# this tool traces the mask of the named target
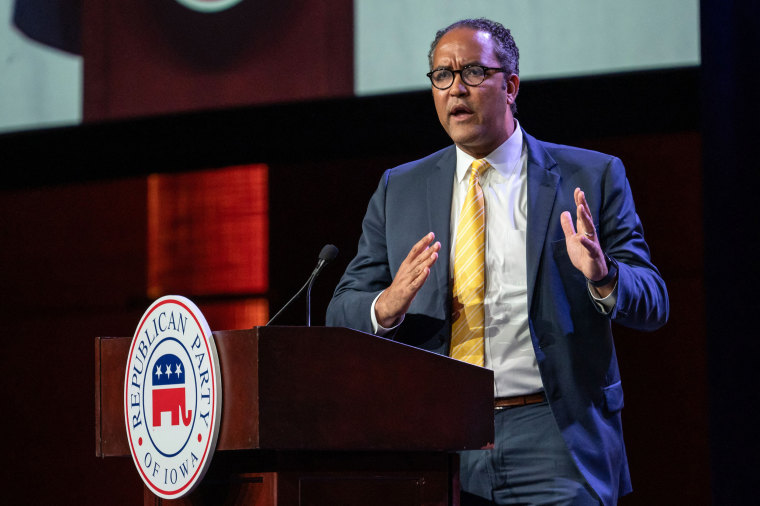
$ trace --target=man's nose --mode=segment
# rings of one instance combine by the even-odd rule
[[[450,94],[453,96],[460,96],[468,94],[468,88],[463,81],[460,73],[454,73],[454,80],[449,90]]]

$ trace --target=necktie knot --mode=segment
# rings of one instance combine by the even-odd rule
[[[480,179],[491,166],[487,160],[483,159],[477,159],[472,162],[471,167],[472,171],[471,174],[471,178],[478,182]]]

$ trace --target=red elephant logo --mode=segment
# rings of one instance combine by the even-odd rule
[[[185,427],[189,425],[192,419],[192,410],[186,411],[185,378],[185,372],[178,357],[172,354],[166,354],[158,359],[153,374],[152,407],[152,423],[153,427],[161,426],[161,415],[165,412],[171,413],[171,426],[179,425],[180,414]]]

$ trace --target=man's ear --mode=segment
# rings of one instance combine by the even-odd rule
[[[518,75],[512,73],[507,80],[507,103],[511,105],[515,102],[519,89],[519,84],[520,80]]]

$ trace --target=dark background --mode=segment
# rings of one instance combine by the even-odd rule
[[[146,175],[264,162],[269,165],[269,303],[274,312],[304,283],[324,243],[335,243],[342,253],[324,272],[313,292],[313,324],[321,325],[332,290],[355,250],[365,206],[383,170],[448,145],[448,140],[437,121],[428,91],[369,98],[349,98],[350,76],[338,77],[315,65],[316,90],[286,89],[286,101],[262,92],[263,99],[236,105],[227,73],[234,61],[212,70],[202,54],[197,67],[227,84],[221,100],[201,104],[202,110],[186,113],[190,90],[161,111],[165,100],[146,101],[108,83],[118,79],[108,57],[96,51],[88,61],[87,42],[111,35],[84,32],[86,122],[84,126],[0,135],[0,261],[3,289],[0,293],[0,314],[5,332],[0,361],[4,399],[2,428],[7,439],[3,494],[12,503],[138,503],[142,486],[130,458],[97,460],[94,442],[94,336],[130,335],[148,304]],[[526,131],[539,138],[615,153],[624,162],[654,261],[666,279],[671,298],[671,321],[655,333],[642,333],[616,327],[615,334],[626,397],[623,415],[635,492],[621,504],[750,504],[756,502],[758,399],[755,359],[758,355],[758,269],[756,261],[758,168],[753,151],[757,140],[760,7],[755,3],[702,1],[702,67],[522,83],[517,115]],[[295,41],[303,33],[323,41],[324,55],[352,37],[350,23],[337,23],[321,2],[302,2],[299,23],[291,25]],[[283,323],[303,324],[303,305],[284,315]],[[303,47],[294,42],[270,51],[299,55]],[[118,16],[102,3],[84,16]],[[126,119],[118,119],[131,103],[149,104]],[[350,2],[342,2],[342,20],[350,19]],[[141,59],[133,53],[128,65]]]

